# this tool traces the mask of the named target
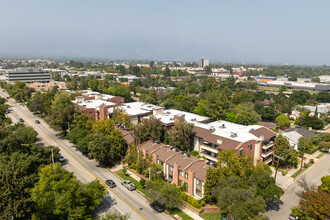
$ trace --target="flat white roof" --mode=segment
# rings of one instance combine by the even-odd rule
[[[220,121],[217,121],[205,124],[200,123],[196,123],[195,126],[214,131],[211,133],[220,137],[224,137],[230,139],[240,142],[244,142],[252,140],[260,140],[260,139],[251,133],[252,131],[263,127],[264,126],[256,125],[250,125],[248,126],[237,124],[222,120],[218,120]]]
[[[129,103],[125,103],[121,106],[118,107],[122,112],[126,113],[130,116],[134,116],[143,115],[152,114],[154,109],[159,109],[164,108],[156,105],[150,104],[143,102],[133,102]],[[113,109],[109,109],[109,113],[112,113]]]
[[[185,120],[189,123],[193,123],[194,124],[198,122],[202,122],[210,120],[209,119],[209,117],[202,116],[195,114],[178,110],[172,109],[167,109],[169,110],[165,110],[160,114],[155,114],[154,117],[161,120],[162,123],[166,124],[170,124],[174,122],[174,117],[175,115],[180,116],[184,116]]]
[[[82,102],[72,101],[72,102],[81,106],[88,108],[93,108],[99,110],[99,107],[102,105],[111,106],[109,107],[116,106],[116,104],[115,103],[103,100],[87,100]]]

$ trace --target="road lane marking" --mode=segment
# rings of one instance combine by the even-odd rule
[[[87,168],[79,161],[69,152],[60,144],[54,139],[45,132],[42,128],[38,127],[43,133],[51,139],[63,150],[67,153],[83,167],[89,172],[103,185],[107,188],[113,193],[121,200],[127,205],[142,218],[145,220],[147,219],[144,217],[136,210],[123,199],[115,192],[102,181],[97,177]],[[23,113],[28,120],[33,123],[31,119],[22,111],[21,111],[18,109],[21,113]],[[49,143],[44,137],[43,139],[49,144]]]

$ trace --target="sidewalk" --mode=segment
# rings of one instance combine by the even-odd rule
[[[188,209],[184,207],[181,207],[180,209],[192,218],[194,219],[201,220],[205,220],[199,216]],[[129,170],[127,170],[127,173],[133,178],[138,181],[140,181],[141,178],[136,175]],[[112,172],[115,172],[119,170],[123,169],[123,165],[121,164],[111,169]]]
[[[294,182],[295,178],[290,177],[295,173],[300,170],[300,168],[301,164],[299,163],[297,168],[293,168],[290,170],[288,172],[284,177],[282,174],[283,173],[279,171],[277,172],[276,183],[284,189],[291,185]],[[309,163],[310,159],[314,159],[314,164],[310,165],[312,166],[316,163],[321,159],[323,158],[322,156],[320,159],[316,158],[321,153],[319,150],[314,153],[315,154],[309,155],[311,154],[305,154],[304,157],[304,162],[302,163]],[[275,169],[276,168],[272,167],[271,168],[273,172],[272,176],[274,177],[275,175]],[[305,171],[303,172],[307,172],[310,167]]]

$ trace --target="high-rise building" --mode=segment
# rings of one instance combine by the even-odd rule
[[[47,83],[51,81],[51,77],[49,71],[44,70],[41,68],[23,67],[25,68],[16,68],[16,70],[14,71],[7,71],[7,81],[8,83],[12,83],[16,81],[19,81],[29,83],[33,83],[37,82],[42,83]]]
[[[198,67],[204,68],[209,65],[209,60],[204,58],[200,58],[198,63]]]

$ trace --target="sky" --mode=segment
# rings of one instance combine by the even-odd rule
[[[132,60],[160,60],[197,61],[200,57],[208,58],[211,63],[293,64],[300,65],[330,65],[330,0],[278,0],[274,1],[266,0],[159,0],[59,0],[0,0],[0,57],[5,58],[31,57],[36,58],[59,58],[64,57],[81,59]]]

